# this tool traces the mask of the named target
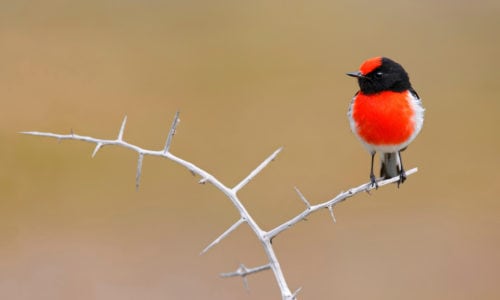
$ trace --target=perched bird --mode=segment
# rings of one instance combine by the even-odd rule
[[[381,160],[381,167],[380,176],[384,179],[399,176],[398,186],[406,180],[406,176],[402,161],[401,154],[421,131],[424,119],[424,109],[417,93],[412,87],[407,73],[400,64],[386,57],[374,57],[363,62],[358,71],[346,74],[357,78],[360,89],[354,96],[349,106],[348,115],[351,129],[371,155],[370,179],[372,186],[378,187],[373,170],[375,152],[379,152]]]

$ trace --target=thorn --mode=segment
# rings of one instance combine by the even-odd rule
[[[284,146],[282,146],[276,150],[274,154],[274,156],[271,160],[271,161],[275,161],[275,158],[276,160],[278,154],[283,150]]]
[[[205,184],[208,180],[208,178],[203,178],[197,182],[200,184]]]
[[[219,243],[231,233],[238,228],[241,224],[245,222],[246,221],[242,218],[239,219],[239,220],[232,225],[224,232],[211,243],[204,249],[202,251],[200,254],[201,255],[205,254],[209,250],[214,246]]]
[[[103,145],[102,143],[97,143],[95,148],[94,149],[94,150],[91,157],[94,158],[97,153]]]
[[[305,203],[306,206],[309,210],[311,207],[311,206],[309,202],[305,197],[300,191],[297,187],[294,187],[294,188],[296,192],[299,196],[301,200]]]
[[[247,275],[249,270],[242,262],[236,271],[238,274],[244,278],[246,278]]]
[[[169,151],[173,138],[173,137],[176,133],[176,129],[179,122],[180,122],[180,118],[179,117],[180,113],[178,110],[175,115],[166,141],[164,149],[164,153],[166,153]]]
[[[332,206],[328,206],[329,212],[330,210],[330,214],[332,218],[334,223],[336,224],[336,219],[334,213],[333,206],[331,205]]]
[[[126,125],[127,119],[127,117],[126,114],[122,122],[119,132],[117,139],[117,140],[122,141],[123,139],[124,130]]]
[[[246,185],[265,168],[268,164],[274,160],[284,147],[281,147],[276,150],[269,156],[260,164],[248,175],[235,186],[234,186],[232,190],[235,194],[236,193],[240,190]]]
[[[249,284],[248,283],[248,279],[246,275],[245,274],[242,278],[243,283],[244,287],[247,292],[250,292]]]
[[[136,179],[136,191],[138,191],[140,182],[140,179],[142,171],[142,166],[144,155],[143,153],[139,153],[137,168]]]
[[[302,289],[302,287],[299,287],[292,295],[292,299],[296,299],[296,298],[298,294]]]
[[[246,275],[248,271],[248,269],[242,262],[236,271],[236,273],[237,273],[241,276],[246,276]]]

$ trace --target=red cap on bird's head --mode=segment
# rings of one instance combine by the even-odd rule
[[[372,58],[371,58],[363,62],[359,70],[360,71],[362,75],[366,75],[370,73],[374,70],[382,65],[382,57],[380,56]]]

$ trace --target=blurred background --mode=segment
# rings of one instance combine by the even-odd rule
[[[182,119],[171,151],[211,173],[230,187],[236,184],[278,147],[285,146],[281,155],[239,194],[243,202],[264,229],[270,229],[299,213],[304,207],[292,188],[297,186],[313,204],[329,200],[341,191],[368,181],[369,155],[350,131],[345,111],[358,85],[344,73],[356,70],[364,59],[382,54],[399,62],[406,68],[427,109],[423,132],[403,155],[407,168],[420,168],[399,190],[393,185],[351,199],[336,207],[337,224],[333,224],[327,211],[318,213],[276,238],[273,243],[291,290],[303,287],[300,299],[499,299],[500,253],[499,97],[500,1],[216,1],[103,1],[0,1],[0,299],[280,299],[280,294],[271,271],[248,277],[250,291],[245,290],[240,278],[220,279],[217,274],[235,270],[241,262],[250,267],[266,263],[263,249],[248,228],[242,227],[202,257],[200,251],[239,217],[227,198],[210,185],[197,185],[197,179],[180,166],[160,158],[145,157],[140,189],[135,191],[136,154],[123,148],[104,148],[91,160],[92,144],[20,135],[20,131],[32,130],[89,135],[101,138],[115,138],[124,115],[129,117],[124,139],[148,149],[161,149],[174,114],[179,109]]]

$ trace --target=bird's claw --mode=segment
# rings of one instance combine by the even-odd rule
[[[371,187],[375,187],[375,189],[378,189],[378,182],[377,184],[375,176],[374,174],[370,174],[370,185]]]
[[[400,184],[404,183],[405,179],[406,181],[407,176],[405,171],[403,169],[400,173],[399,177],[400,177],[398,181],[397,182],[397,186],[399,189]]]

